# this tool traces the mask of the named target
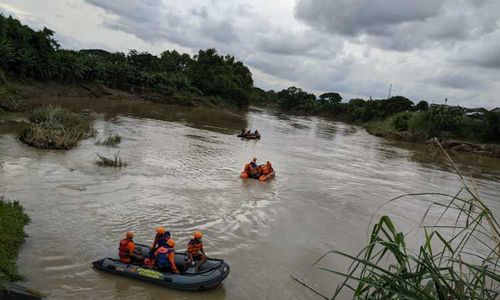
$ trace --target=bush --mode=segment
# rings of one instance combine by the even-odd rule
[[[23,208],[17,201],[11,202],[7,201],[2,197],[0,197],[0,260],[0,280],[16,281],[23,278],[18,273],[16,263],[18,253],[24,241],[25,236],[24,227],[26,225],[30,222],[29,216],[25,213]]]
[[[414,115],[410,112],[400,112],[402,113],[398,113],[392,117],[392,126],[399,131],[407,131],[409,127],[409,121],[413,116]]]
[[[48,106],[35,109],[30,117],[30,121],[34,124],[22,131],[20,138],[21,141],[36,148],[49,149],[70,149],[77,145],[81,139],[91,136],[93,133],[92,121],[90,117],[75,113],[61,107],[53,106]]]

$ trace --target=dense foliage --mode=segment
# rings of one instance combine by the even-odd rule
[[[53,36],[54,32],[47,28],[37,31],[33,30],[12,17],[5,17],[0,14],[0,82],[5,81],[5,75],[21,79],[54,80],[71,83],[86,82],[99,82],[109,87],[138,92],[156,92],[167,96],[176,93],[182,93],[193,96],[210,96],[223,99],[240,107],[248,106],[249,96],[253,83],[252,74],[244,64],[231,56],[218,55],[215,49],[200,50],[197,55],[192,57],[187,54],[181,54],[176,51],[166,51],[157,56],[144,52],[133,50],[126,54],[120,52],[112,53],[98,49],[90,49],[77,51],[60,49],[59,45]]]
[[[17,202],[9,202],[0,197],[0,244],[2,245],[0,248],[0,280],[6,280],[13,281],[21,279],[21,276],[18,274],[16,265],[17,255],[24,241],[25,235],[24,230],[24,226],[30,222],[29,216],[25,214],[22,206]]]

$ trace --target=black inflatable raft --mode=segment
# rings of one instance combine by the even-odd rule
[[[259,141],[261,137],[260,134],[239,134],[236,136],[241,138],[248,139],[259,139]]]
[[[187,263],[187,255],[184,253],[175,253],[175,259],[176,265],[182,274],[168,273],[163,273],[147,267],[143,266],[124,263],[112,258],[105,258],[93,262],[94,267],[100,270],[124,276],[175,289],[189,291],[201,291],[210,289],[220,285],[225,278],[229,275],[230,269],[229,265],[222,260],[216,259],[208,259],[200,268],[200,270],[197,274],[192,266],[185,270],[184,267]],[[136,251],[140,252],[144,257],[148,257],[150,249],[147,245],[136,244]]]

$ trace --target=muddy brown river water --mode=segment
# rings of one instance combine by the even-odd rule
[[[338,279],[327,273],[310,269],[311,263],[328,250],[358,251],[364,243],[370,218],[378,206],[390,198],[406,193],[423,192],[455,193],[459,187],[456,176],[438,153],[426,147],[389,141],[369,135],[362,128],[314,117],[293,117],[256,109],[242,115],[199,108],[193,109],[130,101],[55,99],[75,110],[90,110],[96,113],[97,137],[82,141],[78,147],[69,151],[46,151],[28,147],[15,139],[23,118],[19,116],[0,123],[0,159],[3,163],[0,173],[0,192],[9,199],[20,200],[33,221],[25,228],[28,236],[19,259],[20,271],[26,278],[25,285],[43,292],[52,299],[318,299],[290,279],[290,274],[306,274],[305,280],[326,294],[332,294]],[[137,241],[150,243],[157,225],[163,225],[172,232],[179,248],[184,248],[191,234],[198,229],[203,230],[205,249],[208,255],[224,259],[231,265],[231,273],[221,287],[202,293],[179,292],[96,271],[91,266],[92,261],[105,256],[117,256],[118,241],[127,230],[134,229]],[[498,216],[500,209],[500,160],[470,155],[454,156],[465,173],[473,175],[484,199]],[[378,214],[389,214],[401,229],[409,229],[417,223],[427,205],[414,199],[395,203],[381,210]],[[254,156],[261,162],[271,160],[278,174],[274,180],[264,183],[239,178],[240,169]],[[122,170],[97,167],[95,163],[96,153],[111,156],[117,151],[129,165]],[[260,141],[242,141],[234,135],[243,128],[258,128],[263,137]],[[110,134],[119,134],[123,140],[116,149],[95,145],[96,139],[101,139]],[[342,269],[346,263],[329,257],[324,264]]]

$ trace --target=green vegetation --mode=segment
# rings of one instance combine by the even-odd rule
[[[20,141],[37,148],[48,149],[70,149],[78,144],[79,140],[91,136],[93,133],[92,119],[90,117],[75,113],[61,107],[55,106],[47,106],[34,109],[30,117],[31,125],[21,132]]]
[[[26,225],[30,222],[28,215],[24,212],[23,208],[17,201],[11,202],[7,201],[2,197],[0,197],[0,244],[2,245],[0,248],[0,281],[4,280],[13,281],[19,280],[23,278],[18,274],[16,263],[18,253],[24,241],[25,236],[24,227]]]
[[[114,158],[109,158],[102,156],[99,154],[97,154],[98,158],[96,162],[97,165],[104,167],[108,167],[119,168],[126,167],[127,164],[120,157],[119,152],[117,152],[114,156]]]
[[[105,140],[96,142],[96,145],[103,145],[111,147],[116,147],[121,141],[121,136],[117,135],[112,135],[108,136]]]
[[[35,31],[13,18],[0,15],[0,85],[9,77],[22,80],[54,80],[59,82],[75,84],[89,82],[101,83],[109,87],[128,91],[144,95],[145,98],[161,102],[161,97],[155,97],[151,94],[180,99],[190,106],[192,98],[209,97],[211,102],[229,103],[241,107],[247,106],[253,81],[252,75],[247,67],[233,57],[218,55],[215,49],[200,50],[197,55],[180,54],[176,51],[164,51],[158,56],[145,52],[130,50],[127,54],[119,52],[113,53],[98,49],[90,49],[77,51],[60,49],[59,43],[53,38],[54,32],[47,28]]]
[[[463,187],[454,195],[437,193],[404,195],[390,200],[385,205],[406,197],[421,199],[426,196],[434,200],[423,200],[430,204],[419,225],[423,235],[422,244],[417,247],[410,247],[406,241],[407,234],[398,231],[389,216],[383,216],[373,228],[368,244],[357,256],[340,251],[331,251],[322,256],[315,264],[316,266],[327,255],[337,255],[344,259],[349,259],[351,263],[346,271],[322,267],[321,270],[340,276],[343,280],[331,298],[318,292],[299,279],[296,280],[326,299],[335,299],[344,290],[350,290],[356,299],[496,299],[500,293],[500,277],[498,273],[500,254],[500,226],[490,210],[482,200],[472,181],[467,182],[446,152],[445,153],[449,161],[455,168]],[[431,218],[432,213],[435,217]]]

